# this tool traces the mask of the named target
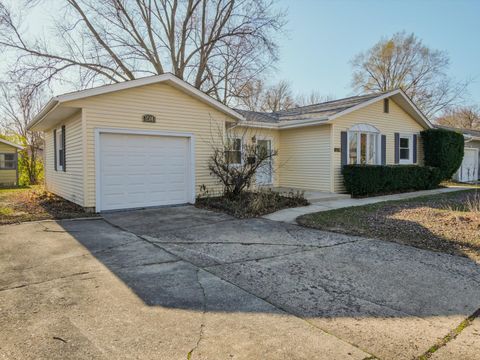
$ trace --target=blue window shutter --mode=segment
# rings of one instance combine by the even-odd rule
[[[382,135],[381,138],[381,165],[386,165],[386,135]]]
[[[57,171],[57,142],[56,144],[57,138],[57,134],[56,130],[57,129],[53,130],[53,141],[54,159],[54,170]]]
[[[347,136],[347,132],[343,131],[341,133],[341,165],[343,166],[348,164],[348,156],[347,158],[348,151]]]
[[[417,162],[417,136],[415,133],[413,136],[413,163],[416,164]]]
[[[399,149],[400,135],[399,133],[395,133],[394,136],[395,141],[394,142],[395,150],[394,148],[395,160],[395,164],[399,164]]]
[[[62,168],[65,173],[66,171],[66,138],[65,127],[63,124],[62,129],[62,138],[63,160],[63,166]]]

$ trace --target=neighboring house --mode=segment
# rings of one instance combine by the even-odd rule
[[[18,150],[24,150],[22,146],[16,144],[0,138],[0,186],[9,186],[18,185]]]
[[[471,182],[480,180],[480,172],[479,168],[480,164],[480,131],[468,129],[455,128],[437,125],[436,127],[459,132],[463,134],[465,142],[464,157],[461,165],[453,177],[457,180],[463,182]]]
[[[419,134],[421,130],[432,127],[430,123],[403,92],[398,90],[387,93],[356,97],[269,114],[234,110],[213,99],[170,73],[66,94],[53,98],[33,120],[28,128],[45,132],[45,169],[46,185],[49,190],[80,205],[97,211],[185,203],[193,203],[201,185],[214,192],[222,188],[208,170],[208,163],[212,150],[212,143],[221,144],[227,130],[232,134],[248,134],[234,141],[240,155],[243,141],[251,141],[267,149],[278,149],[279,155],[273,162],[262,167],[256,177],[257,185],[277,186],[333,192],[343,191],[340,168],[347,163],[392,164],[420,164],[423,159]]]

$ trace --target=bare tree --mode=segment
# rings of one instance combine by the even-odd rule
[[[445,74],[449,64],[449,56],[444,52],[431,49],[413,34],[408,34],[400,31],[389,38],[383,38],[371,48],[357,55],[351,62],[354,71],[352,83],[354,90],[364,92],[383,92],[399,88],[405,91],[428,117],[448,108],[458,104],[467,88],[469,82],[454,82]]]
[[[287,110],[296,107],[304,106],[321,103],[327,101],[335,99],[332,95],[325,96],[316,90],[309,93],[301,93],[294,96],[289,82],[284,80],[269,86],[268,87],[262,79],[256,79],[246,83],[242,88],[237,99],[237,105],[241,108],[252,111],[273,112],[283,110]]]
[[[244,191],[251,187],[252,182],[259,169],[278,155],[277,149],[266,149],[249,140],[253,135],[246,130],[242,133],[227,131],[225,136],[221,136],[222,142],[211,142],[212,149],[208,167],[211,173],[220,181],[223,186],[225,196],[232,199],[238,198]]]
[[[270,87],[266,90],[263,104],[261,110],[267,112],[273,112],[283,110],[287,110],[295,106],[295,102],[294,101],[290,84],[286,81],[280,81],[280,82]]]
[[[55,33],[46,37],[28,37],[22,28],[23,17],[0,2],[0,46],[16,53],[17,61],[11,71],[16,78],[38,78],[34,85],[40,86],[56,79],[78,78],[75,82],[84,88],[95,84],[120,82],[147,75],[160,74],[169,71],[209,94],[224,102],[236,94],[238,87],[271,65],[277,59],[277,46],[273,37],[284,26],[284,14],[276,9],[275,0],[63,0],[64,13],[55,20]],[[35,7],[42,5],[42,0],[23,0]]]
[[[321,103],[333,100],[335,99],[335,97],[331,95],[323,95],[319,92],[314,90],[307,94],[300,94],[295,97],[295,106],[298,107]]]
[[[470,106],[463,106],[446,111],[440,116],[435,120],[438,124],[451,127],[467,129],[480,130],[480,107],[475,105]]]
[[[12,135],[19,139],[24,147],[19,160],[21,167],[26,173],[29,184],[37,184],[43,168],[42,160],[38,153],[43,146],[43,139],[40,132],[27,131],[27,126],[35,114],[40,110],[42,101],[42,95],[39,91],[20,87],[11,83],[0,83],[0,124],[8,135]]]

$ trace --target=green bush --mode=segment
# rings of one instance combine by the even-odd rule
[[[450,179],[460,166],[462,162],[464,154],[464,138],[462,134],[452,131],[444,129],[429,129],[421,132],[421,136],[423,140],[425,163],[426,166],[436,167],[440,168],[442,175],[442,179],[446,180]]]
[[[344,182],[347,192],[354,197],[368,196],[382,194],[431,189],[437,187],[442,179],[442,173],[439,168],[413,165],[389,165],[385,166],[369,165],[345,165],[342,170]]]

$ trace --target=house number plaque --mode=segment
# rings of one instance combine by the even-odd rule
[[[149,114],[145,114],[144,116],[143,114],[142,120],[143,118],[143,122],[151,123],[155,123],[156,121],[156,117],[153,115]]]

